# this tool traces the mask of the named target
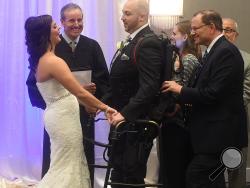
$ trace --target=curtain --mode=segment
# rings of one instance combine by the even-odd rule
[[[126,35],[123,31],[123,27],[120,20],[121,12],[121,6],[122,0],[77,0],[73,1],[65,0],[20,0],[16,1],[2,0],[0,2],[0,97],[0,176],[13,180],[19,178],[29,181],[35,181],[40,179],[41,170],[42,152],[43,124],[42,120],[43,112],[36,108],[32,107],[29,100],[25,83],[28,73],[28,55],[26,51],[24,25],[25,20],[30,16],[45,14],[51,14],[56,22],[60,24],[59,19],[60,11],[61,7],[67,3],[72,2],[76,3],[82,7],[84,14],[84,29],[83,34],[98,41],[102,48],[108,65],[115,51],[116,42],[123,39]],[[106,140],[108,134],[109,126],[105,126],[106,122],[99,122],[96,128],[97,138]],[[97,152],[98,157],[102,154]]]

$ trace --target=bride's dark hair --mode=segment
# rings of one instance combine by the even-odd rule
[[[52,21],[52,17],[49,15],[40,15],[42,16],[30,17],[28,18],[25,23],[25,31],[26,35],[25,36],[27,48],[27,52],[28,52],[30,56],[29,59],[29,68],[34,71],[36,71],[39,59],[47,50],[50,43],[51,43],[50,38],[51,27]]]

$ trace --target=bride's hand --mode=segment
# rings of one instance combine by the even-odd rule
[[[114,109],[108,106],[105,111],[105,114],[109,122],[110,124],[112,120],[112,115],[118,112]]]

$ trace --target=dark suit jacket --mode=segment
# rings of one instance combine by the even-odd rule
[[[208,55],[201,70],[197,81],[194,88],[183,87],[180,94],[181,101],[185,103],[192,103],[193,106],[189,124],[193,148],[195,153],[219,153],[228,147],[235,147],[240,148],[247,145],[247,129],[243,101],[243,60],[238,49],[232,44],[226,40],[224,36],[215,43]]]
[[[161,43],[155,35],[154,36],[143,39],[140,45],[136,51],[136,64],[134,61],[133,54],[135,45],[136,45],[138,40],[146,34],[153,33],[148,26],[139,32],[128,45],[123,48],[120,53],[114,61],[111,68],[110,77],[111,93],[109,93],[112,100],[113,107],[117,109],[124,116],[126,120],[131,121],[140,118],[145,118],[148,110],[153,99],[156,95],[159,90],[160,84],[160,74],[162,65],[161,62],[162,54]]]
[[[71,70],[71,71],[82,70],[92,70],[92,80],[96,85],[97,88],[96,95],[99,99],[100,98],[107,92],[109,86],[108,83],[109,75],[105,59],[102,51],[100,46],[96,41],[85,36],[81,35],[78,43],[76,47],[74,52],[72,52],[71,48],[69,45],[61,35],[61,42],[57,45],[55,50],[55,54],[65,60]]]

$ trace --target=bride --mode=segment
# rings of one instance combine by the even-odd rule
[[[41,15],[43,16],[32,17],[28,18],[25,23],[26,39],[27,50],[30,56],[29,60],[31,70],[35,71],[37,82],[37,86],[47,106],[44,113],[44,118],[45,128],[49,134],[51,143],[51,164],[49,170],[42,180],[38,183],[38,188],[55,188],[53,187],[67,188],[71,187],[76,188],[91,188],[87,163],[84,153],[82,142],[83,137],[81,129],[79,114],[79,108],[78,101],[85,106],[88,111],[93,113],[100,110],[105,112],[109,120],[111,120],[111,115],[117,111],[102,103],[81,86],[71,73],[70,70],[65,62],[54,54],[55,45],[60,41],[59,32],[59,28],[50,15]]]

